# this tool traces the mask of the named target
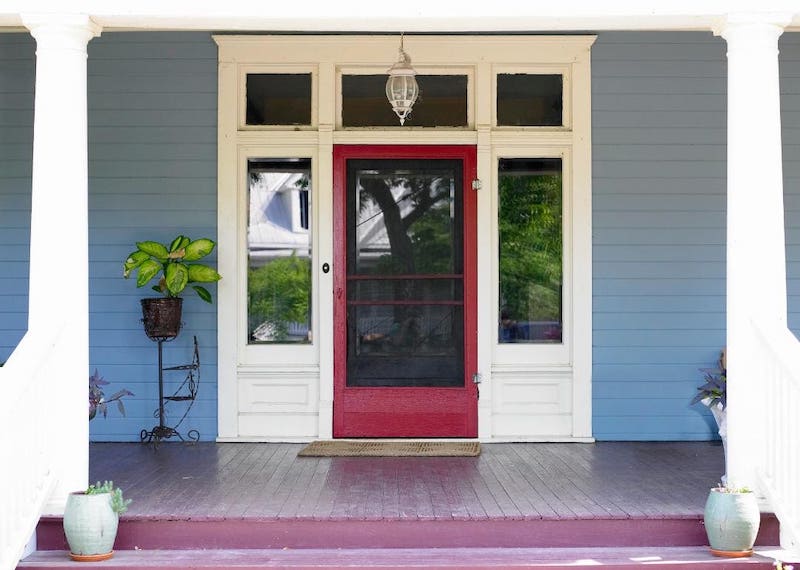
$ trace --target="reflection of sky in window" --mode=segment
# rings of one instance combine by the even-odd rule
[[[299,194],[306,192],[303,181],[308,178],[308,174],[303,172],[253,172],[250,178],[250,184],[248,238],[248,247],[252,257],[267,259],[294,254],[304,257],[310,256],[310,233],[302,227],[302,202]]]

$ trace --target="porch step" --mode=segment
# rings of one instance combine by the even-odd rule
[[[627,569],[638,567],[701,570],[707,568],[723,569],[741,565],[766,569],[772,568],[773,558],[756,554],[752,558],[736,559],[723,559],[712,556],[706,547],[683,547],[663,548],[478,548],[346,549],[248,549],[202,550],[119,550],[111,560],[93,565],[104,570],[126,570],[168,568],[230,569],[265,568],[315,569],[422,568],[448,568],[471,569],[494,568],[571,568],[577,566],[601,567],[607,569]],[[39,551],[21,563],[19,569],[54,569],[80,567],[85,568],[87,564],[70,562],[65,551]]]
[[[690,547],[707,545],[707,540],[701,515],[681,517],[611,519],[495,519],[473,520],[436,519],[318,520],[311,519],[205,518],[184,519],[128,516],[121,519],[116,544],[116,550],[207,549],[367,549],[494,548]],[[39,550],[64,550],[66,546],[61,517],[50,517],[41,519],[37,531],[37,542]],[[763,514],[757,545],[779,544],[778,524],[773,514]]]

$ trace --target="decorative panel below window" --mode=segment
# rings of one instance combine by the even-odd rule
[[[561,159],[549,158],[521,159],[516,158],[499,160],[498,187],[499,276],[498,343],[562,343],[563,277],[563,223],[562,206],[563,184]]]
[[[249,344],[266,343],[310,343],[312,338],[311,323],[312,289],[311,264],[312,259],[311,234],[311,159],[252,159],[248,162],[249,190],[249,213],[247,235],[248,259],[248,340]]]

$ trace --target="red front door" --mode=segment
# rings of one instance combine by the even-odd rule
[[[476,176],[476,153],[475,146],[338,146],[334,150],[334,312],[335,326],[334,363],[334,437],[477,437],[477,388],[472,378],[476,370],[476,201],[471,185]]]

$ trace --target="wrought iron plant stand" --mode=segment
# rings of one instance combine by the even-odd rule
[[[193,337],[193,357],[191,363],[168,367],[163,367],[163,343],[174,340],[178,334],[166,336],[156,336],[147,331],[147,337],[158,343],[158,371],[159,405],[153,416],[159,418],[159,423],[150,430],[143,429],[140,434],[141,443],[153,443],[157,446],[161,441],[175,437],[183,441],[198,442],[200,437],[199,431],[195,429],[189,430],[184,438],[178,430],[179,427],[190,411],[196,399],[200,378],[200,367],[199,350],[196,336]],[[186,377],[172,396],[164,396],[164,372],[172,372],[174,371],[186,371]],[[188,402],[186,409],[178,422],[173,426],[166,425],[165,405],[171,402]]]

